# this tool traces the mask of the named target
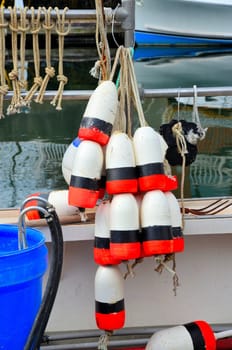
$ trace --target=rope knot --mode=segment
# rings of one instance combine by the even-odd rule
[[[67,85],[68,79],[65,75],[60,74],[62,75],[57,75],[57,79],[59,82],[63,82],[65,86],[66,83]]]
[[[41,76],[37,77],[34,77],[34,84],[38,84],[36,85],[40,86],[42,85],[42,83],[43,80]]]
[[[8,85],[4,85],[0,86],[0,92],[2,95],[6,95],[8,91],[9,88]]]
[[[51,78],[53,78],[55,74],[55,69],[52,67],[46,67],[45,70],[46,74]]]
[[[12,80],[17,80],[18,78],[18,74],[17,70],[15,70],[13,69],[9,74],[9,79]]]

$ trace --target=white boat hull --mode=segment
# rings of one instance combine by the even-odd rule
[[[151,0],[136,1],[136,40],[137,44],[166,44],[170,43],[181,44],[187,43],[191,44],[201,43],[210,44],[222,42],[226,44],[232,43],[232,29],[231,25],[232,9],[232,2],[228,0]]]

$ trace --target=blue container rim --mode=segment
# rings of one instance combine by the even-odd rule
[[[16,249],[8,251],[1,251],[1,248],[0,251],[0,258],[3,258],[9,256],[22,254],[27,253],[31,251],[36,249],[41,246],[45,244],[45,238],[44,234],[40,231],[36,229],[30,227],[26,227],[26,238],[28,239],[29,243],[28,247],[24,249]],[[17,225],[5,224],[0,224],[0,239],[2,239],[3,235],[7,238],[7,236],[12,237],[18,238],[18,227]]]

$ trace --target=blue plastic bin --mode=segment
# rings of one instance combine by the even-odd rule
[[[45,239],[42,233],[36,229],[26,228],[26,234],[28,249],[18,250],[18,227],[11,225],[0,225],[0,350],[23,350],[28,336],[40,306],[42,297],[42,279],[48,264],[48,252],[45,243]]]

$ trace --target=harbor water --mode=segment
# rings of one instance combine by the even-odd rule
[[[66,100],[62,102],[62,111],[57,111],[47,99],[42,105],[32,102],[30,111],[13,115],[5,115],[5,118],[0,120],[0,208],[7,208],[18,207],[24,198],[28,195],[35,192],[46,192],[68,188],[62,174],[61,165],[63,154],[68,146],[76,136],[78,129],[87,101],[73,100]],[[179,88],[179,98],[159,98],[143,99],[142,104],[147,122],[158,131],[161,125],[168,122],[172,119],[183,119],[191,121],[193,108],[191,101],[181,98],[181,88],[196,86],[201,87],[231,86],[232,66],[232,54],[228,52],[199,52],[190,55],[183,50],[173,54],[163,49],[163,51],[154,53],[155,57],[145,57],[143,52],[135,51],[135,70],[139,86],[145,88]],[[198,143],[198,154],[196,160],[186,169],[185,180],[185,197],[201,197],[232,196],[232,96],[218,98],[210,97],[197,99],[200,120],[203,127],[208,128],[205,139]],[[97,52],[94,48],[71,49],[65,50],[64,65],[64,73],[69,79],[64,90],[93,90],[97,85],[97,80],[91,76],[89,72],[97,60]],[[27,69],[29,82],[33,68],[33,62],[29,60]],[[54,77],[49,86],[49,90],[57,90],[58,84]],[[174,174],[181,176],[181,166],[172,168]],[[5,112],[10,101],[6,99],[4,107]]]

